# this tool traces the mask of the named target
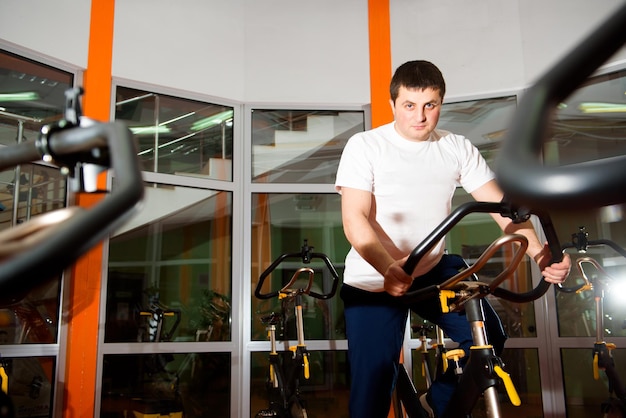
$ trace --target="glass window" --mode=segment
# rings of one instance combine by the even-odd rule
[[[11,170],[0,172],[0,231],[4,230],[25,222],[41,214],[65,207],[66,197],[66,181],[57,168],[39,164],[23,164]],[[3,344],[53,344],[57,342],[59,328],[61,276],[57,275],[31,288],[27,293],[4,295],[0,298],[0,338]]]
[[[62,278],[58,275],[29,288],[26,294],[10,294],[6,292],[0,298],[0,343],[2,347],[2,363],[8,377],[8,394],[15,410],[15,416],[53,417],[53,395],[57,379],[57,358],[59,341],[61,310],[60,298]],[[38,138],[42,126],[54,123],[64,117],[66,103],[65,91],[73,86],[75,73],[62,70],[4,50],[0,50],[0,154],[7,147]],[[67,199],[66,180],[57,167],[39,162],[20,165],[0,172],[0,232],[24,223],[40,215],[65,207]],[[29,344],[30,348],[25,351],[21,344]],[[46,356],[34,354],[44,352]],[[22,278],[29,281],[35,278]]]
[[[550,140],[545,143],[544,150],[546,163],[558,165],[569,164],[626,154],[626,70],[591,78],[587,83],[578,89],[559,106],[551,126]]]
[[[231,364],[230,353],[160,353],[152,354],[104,355],[102,392],[101,397],[101,417],[182,417],[184,413],[185,418],[222,417],[230,417],[231,389]]]
[[[105,342],[162,341],[226,341],[231,339],[231,313],[232,193],[205,189],[151,184],[146,190],[144,209],[113,235],[109,245],[109,264],[107,294],[107,314]]]
[[[138,140],[140,162],[144,171],[183,175],[198,175],[219,180],[232,181],[233,123],[234,108],[230,107],[124,87],[117,86],[116,93],[115,119],[125,121]]]
[[[564,395],[566,404],[568,418],[584,418],[598,415],[602,410],[602,404],[615,395],[609,392],[608,381],[603,371],[599,372],[599,380],[594,379],[593,362],[593,342],[586,348],[575,348],[561,349],[563,380],[565,387]],[[611,351],[615,362],[617,376],[626,376],[626,349],[616,349]]]
[[[253,109],[252,114],[252,182],[283,183],[334,183],[340,156],[347,140],[354,134],[364,130],[364,113],[359,111],[283,110],[271,110]]]
[[[43,213],[62,208],[66,206],[66,179],[57,168],[40,164],[24,164],[13,169],[0,172],[0,230],[5,229],[28,220],[32,217]]]
[[[0,49],[0,145],[8,145],[28,139],[36,139],[42,126],[57,121],[63,116],[66,102],[65,97],[65,91],[73,86],[74,74],[20,56]]]
[[[348,375],[347,352],[343,351],[310,351],[310,379],[300,378],[301,397],[305,403],[307,415],[311,417],[349,418],[348,410],[349,388]],[[251,384],[250,389],[251,407],[250,416],[254,417],[259,410],[267,409],[268,405],[267,383],[269,367],[268,353],[254,352],[251,356]]]
[[[313,252],[327,255],[341,278],[344,259],[349,247],[344,235],[340,217],[340,196],[336,194],[303,194],[282,193],[278,194],[255,194],[251,197],[253,201],[252,222],[252,313],[252,339],[257,340],[266,340],[267,334],[259,318],[273,311],[280,312],[282,308],[278,298],[260,300],[253,295],[261,275],[274,261],[284,254],[299,254],[305,244],[313,248]],[[343,319],[343,305],[337,295],[327,300],[321,300],[307,297],[305,301],[304,319],[307,339],[329,340],[345,338]],[[281,262],[266,280],[262,293],[268,293],[280,290],[292,277],[295,271],[302,267],[311,267],[316,273],[313,289],[318,293],[330,293],[332,286],[332,276],[322,259],[316,258],[307,263],[297,257],[290,257]],[[295,339],[295,329],[292,315],[288,315],[284,329],[279,330],[282,339]]]
[[[626,154],[626,70],[590,78],[588,82],[560,104],[554,118],[550,140],[545,144],[544,151],[547,163],[555,165],[572,164]],[[626,223],[624,219],[625,204],[588,210],[580,210],[574,206],[565,211],[556,212],[553,219],[563,245],[568,246],[574,262],[578,257],[591,256],[613,278],[622,277],[626,268],[626,258],[606,244],[590,245],[586,253],[578,253],[572,242],[583,227],[589,241],[599,242],[606,240],[623,249],[626,245]],[[596,336],[594,294],[593,289],[582,292],[572,294],[561,292],[555,292],[559,319],[559,333],[563,337]],[[623,304],[618,300],[620,292],[615,281],[610,280],[601,300],[605,310],[603,329],[607,336],[626,336],[620,318],[624,317]],[[576,267],[564,287],[572,287],[582,283],[582,276]],[[592,268],[590,275],[595,274]]]
[[[626,318],[626,307],[623,302],[623,286],[621,279],[626,273],[626,251],[613,241],[605,240],[598,240],[588,236],[588,241],[591,245],[586,246],[585,250],[578,252],[572,243],[564,243],[572,259],[573,267],[570,275],[563,287],[567,289],[577,289],[585,283],[585,278],[589,279],[590,287],[584,287],[578,291],[556,291],[556,296],[559,319],[559,332],[561,337],[596,337],[599,325],[600,334],[598,340],[602,342],[605,338],[626,336],[626,331],[623,318]],[[584,228],[584,234],[589,232]],[[610,246],[604,243],[612,242]],[[617,246],[617,251],[611,245]],[[600,304],[597,309],[596,301]],[[599,318],[600,324],[596,323]]]
[[[481,152],[491,166],[497,151],[515,112],[517,104],[516,96],[499,97],[458,102],[443,102],[438,128],[457,134],[463,135],[471,141]]]
[[[41,357],[17,357],[13,358],[3,357],[2,361],[8,379],[8,392],[15,414],[6,416],[25,417],[53,417],[53,396],[56,371],[56,358],[51,356]],[[6,405],[2,405],[4,414]]]

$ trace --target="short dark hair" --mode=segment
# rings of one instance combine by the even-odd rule
[[[393,102],[397,99],[399,93],[400,87],[404,87],[408,89],[422,89],[431,88],[439,91],[442,98],[445,96],[445,82],[442,73],[435,65],[428,61],[420,60],[406,62],[397,68],[392,78],[390,85],[390,95]]]

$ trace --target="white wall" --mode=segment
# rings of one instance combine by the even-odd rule
[[[227,0],[134,0],[116,2],[113,76],[236,101],[311,104],[361,104],[369,102],[369,63],[367,13],[367,0]],[[393,68],[410,59],[429,59],[439,65],[447,79],[449,98],[511,90],[526,87],[622,3],[617,0],[450,0],[390,0]],[[90,11],[89,0],[0,0],[0,38],[10,42],[83,68],[87,65]],[[623,49],[611,62],[626,61],[626,53]]]
[[[244,37],[243,0],[220,1],[216,0],[134,0],[116,2],[112,76],[128,79],[235,100],[243,100],[245,91],[244,76],[245,54]]]
[[[469,1],[449,0],[439,0],[432,2],[421,0],[390,0],[392,51],[393,68],[408,60],[427,59],[438,65],[444,74],[447,84],[447,97],[458,97],[493,92],[515,90],[529,85],[610,14],[622,2],[615,0],[476,0]],[[610,61],[626,59],[626,52],[622,51]]]
[[[246,100],[251,102],[268,101],[287,102],[363,104],[370,102],[369,79],[369,52],[367,0],[245,0],[246,44],[245,80]]]
[[[90,12],[90,0],[56,0],[52,1],[42,0],[0,0],[0,38],[43,56],[51,57],[57,60],[82,68],[87,66]]]
[[[582,40],[612,15],[613,11],[624,4],[624,0],[562,0],[556,1],[536,0],[520,1],[520,18],[522,22],[522,50],[527,81],[532,81],[543,74],[552,65],[556,63]],[[624,62],[626,58],[626,47],[622,49],[608,61],[607,65],[617,62]]]
[[[287,0],[230,0],[226,1],[206,0],[135,0],[116,3],[116,17],[113,72],[115,76],[183,89],[214,96],[249,102],[369,103],[369,62],[366,0],[323,0],[309,1]]]

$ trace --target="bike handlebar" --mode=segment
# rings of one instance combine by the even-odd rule
[[[0,170],[39,160],[51,161],[63,167],[79,169],[84,164],[97,164],[114,170],[116,182],[112,192],[99,203],[88,209],[67,208],[45,214],[48,219],[67,210],[72,210],[71,216],[61,221],[35,227],[36,233],[28,240],[24,240],[18,251],[4,257],[0,262],[0,294],[11,295],[10,299],[19,299],[34,286],[60,273],[127,219],[131,212],[143,198],[143,182],[136,155],[135,139],[129,129],[120,122],[102,123],[84,120],[91,124],[87,126],[72,126],[48,130],[44,128],[39,139],[34,142],[25,142],[4,148],[0,154]],[[36,224],[45,218],[41,215],[0,234],[0,244],[5,234],[15,237],[15,230],[29,228],[31,223]]]
[[[626,202],[626,155],[557,167],[543,166],[539,161],[543,143],[547,135],[549,119],[555,108],[626,42],[626,3],[533,85],[522,97],[497,161],[496,174],[498,182],[506,195],[516,203],[536,207],[565,209],[575,207],[584,209]]]
[[[308,246],[306,239],[300,252],[296,253],[285,253],[279,256],[261,275],[255,290],[255,296],[260,299],[268,299],[279,296],[282,291],[294,283],[300,272],[309,272],[309,280],[306,294],[318,299],[329,299],[335,295],[339,281],[339,276],[331,260],[325,254],[312,252],[313,247]],[[318,293],[310,290],[313,279],[313,273],[312,269],[306,268],[302,268],[296,271],[289,283],[280,290],[266,293],[262,293],[262,287],[267,277],[284,261],[293,258],[301,259],[304,264],[309,264],[312,259],[318,258],[324,261],[330,272],[333,279],[331,290],[327,293]]]
[[[421,259],[457,224],[466,216],[472,213],[496,213],[510,218],[515,222],[521,222],[526,220],[530,217],[531,213],[537,216],[545,233],[552,256],[552,262],[560,262],[563,256],[556,231],[548,214],[540,211],[532,211],[520,210],[510,204],[506,199],[501,202],[468,202],[456,208],[423,241],[415,247],[408,257],[403,267],[406,274],[411,274]],[[491,293],[495,296],[512,302],[521,303],[529,302],[537,299],[544,295],[551,285],[542,278],[537,286],[528,292],[520,293],[514,292],[498,287],[491,289]],[[439,285],[433,285],[410,292],[398,298],[407,301],[416,301],[428,299],[436,296],[443,287]],[[501,284],[501,280],[496,283]],[[485,254],[489,251],[490,246]]]
[[[610,248],[623,257],[626,258],[626,250],[613,241],[606,239],[589,240],[584,227],[580,227],[579,233],[572,234],[572,242],[563,245],[561,250],[565,251],[571,248],[575,248],[580,253],[586,253],[589,246],[605,246]],[[578,269],[586,282],[577,286],[567,287],[562,284],[557,285],[557,289],[565,293],[576,293],[582,290],[589,287],[589,282],[585,276],[585,274],[581,264],[577,261]],[[603,270],[601,266],[594,260],[584,256],[583,262],[588,262],[594,265],[599,270]]]

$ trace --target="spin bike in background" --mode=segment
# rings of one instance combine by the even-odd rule
[[[281,303],[281,313],[273,312],[261,318],[267,329],[270,342],[269,367],[266,385],[268,391],[269,403],[268,408],[258,412],[255,417],[307,418],[306,404],[300,393],[300,378],[309,379],[310,375],[309,355],[305,341],[305,333],[303,321],[303,299],[305,295],[321,300],[330,299],[335,295],[339,281],[339,276],[332,262],[325,254],[312,252],[313,248],[305,240],[300,252],[281,254],[261,275],[255,291],[255,296],[260,299],[278,298]],[[263,288],[266,280],[270,275],[282,262],[294,258],[300,259],[304,265],[309,265],[313,259],[318,258],[323,260],[332,277],[332,286],[328,293],[319,293],[312,290],[316,271],[309,267],[302,267],[297,269],[287,284],[283,286],[280,290],[263,293]],[[295,306],[297,345],[289,347],[289,351],[283,352],[277,351],[277,340],[276,336],[277,326],[284,329],[287,316],[287,310],[291,305]],[[301,275],[306,277],[303,281]]]
[[[567,293],[580,293],[586,291],[593,291],[595,306],[596,338],[593,349],[593,376],[596,381],[600,379],[600,369],[607,376],[609,397],[601,406],[601,412],[615,418],[626,418],[626,388],[616,370],[612,352],[616,348],[616,344],[605,342],[604,311],[604,294],[610,291],[610,285],[618,281],[610,276],[597,260],[589,256],[583,256],[576,259],[576,264],[584,283],[573,287],[557,286],[558,290]],[[572,242],[563,245],[563,251],[574,247],[581,254],[586,254],[590,247],[609,247],[626,259],[626,250],[613,241],[604,239],[590,240],[584,227],[580,227],[579,231],[572,235]]]
[[[130,130],[121,122],[102,123],[82,117],[79,99],[83,90],[76,88],[65,91],[66,105],[63,119],[54,124],[43,127],[37,140],[23,142],[2,148],[0,155],[0,171],[12,168],[20,164],[41,161],[58,166],[62,173],[69,173],[69,187],[76,193],[102,193],[96,188],[98,174],[108,170],[114,170],[116,181],[114,190],[90,208],[68,207],[36,216],[26,222],[0,232],[0,307],[10,306],[22,300],[31,289],[59,275],[90,249],[121,225],[132,215],[143,198],[143,181],[137,158],[136,142]],[[3,367],[0,367],[0,418],[14,417],[14,409],[9,395],[10,383]]]

